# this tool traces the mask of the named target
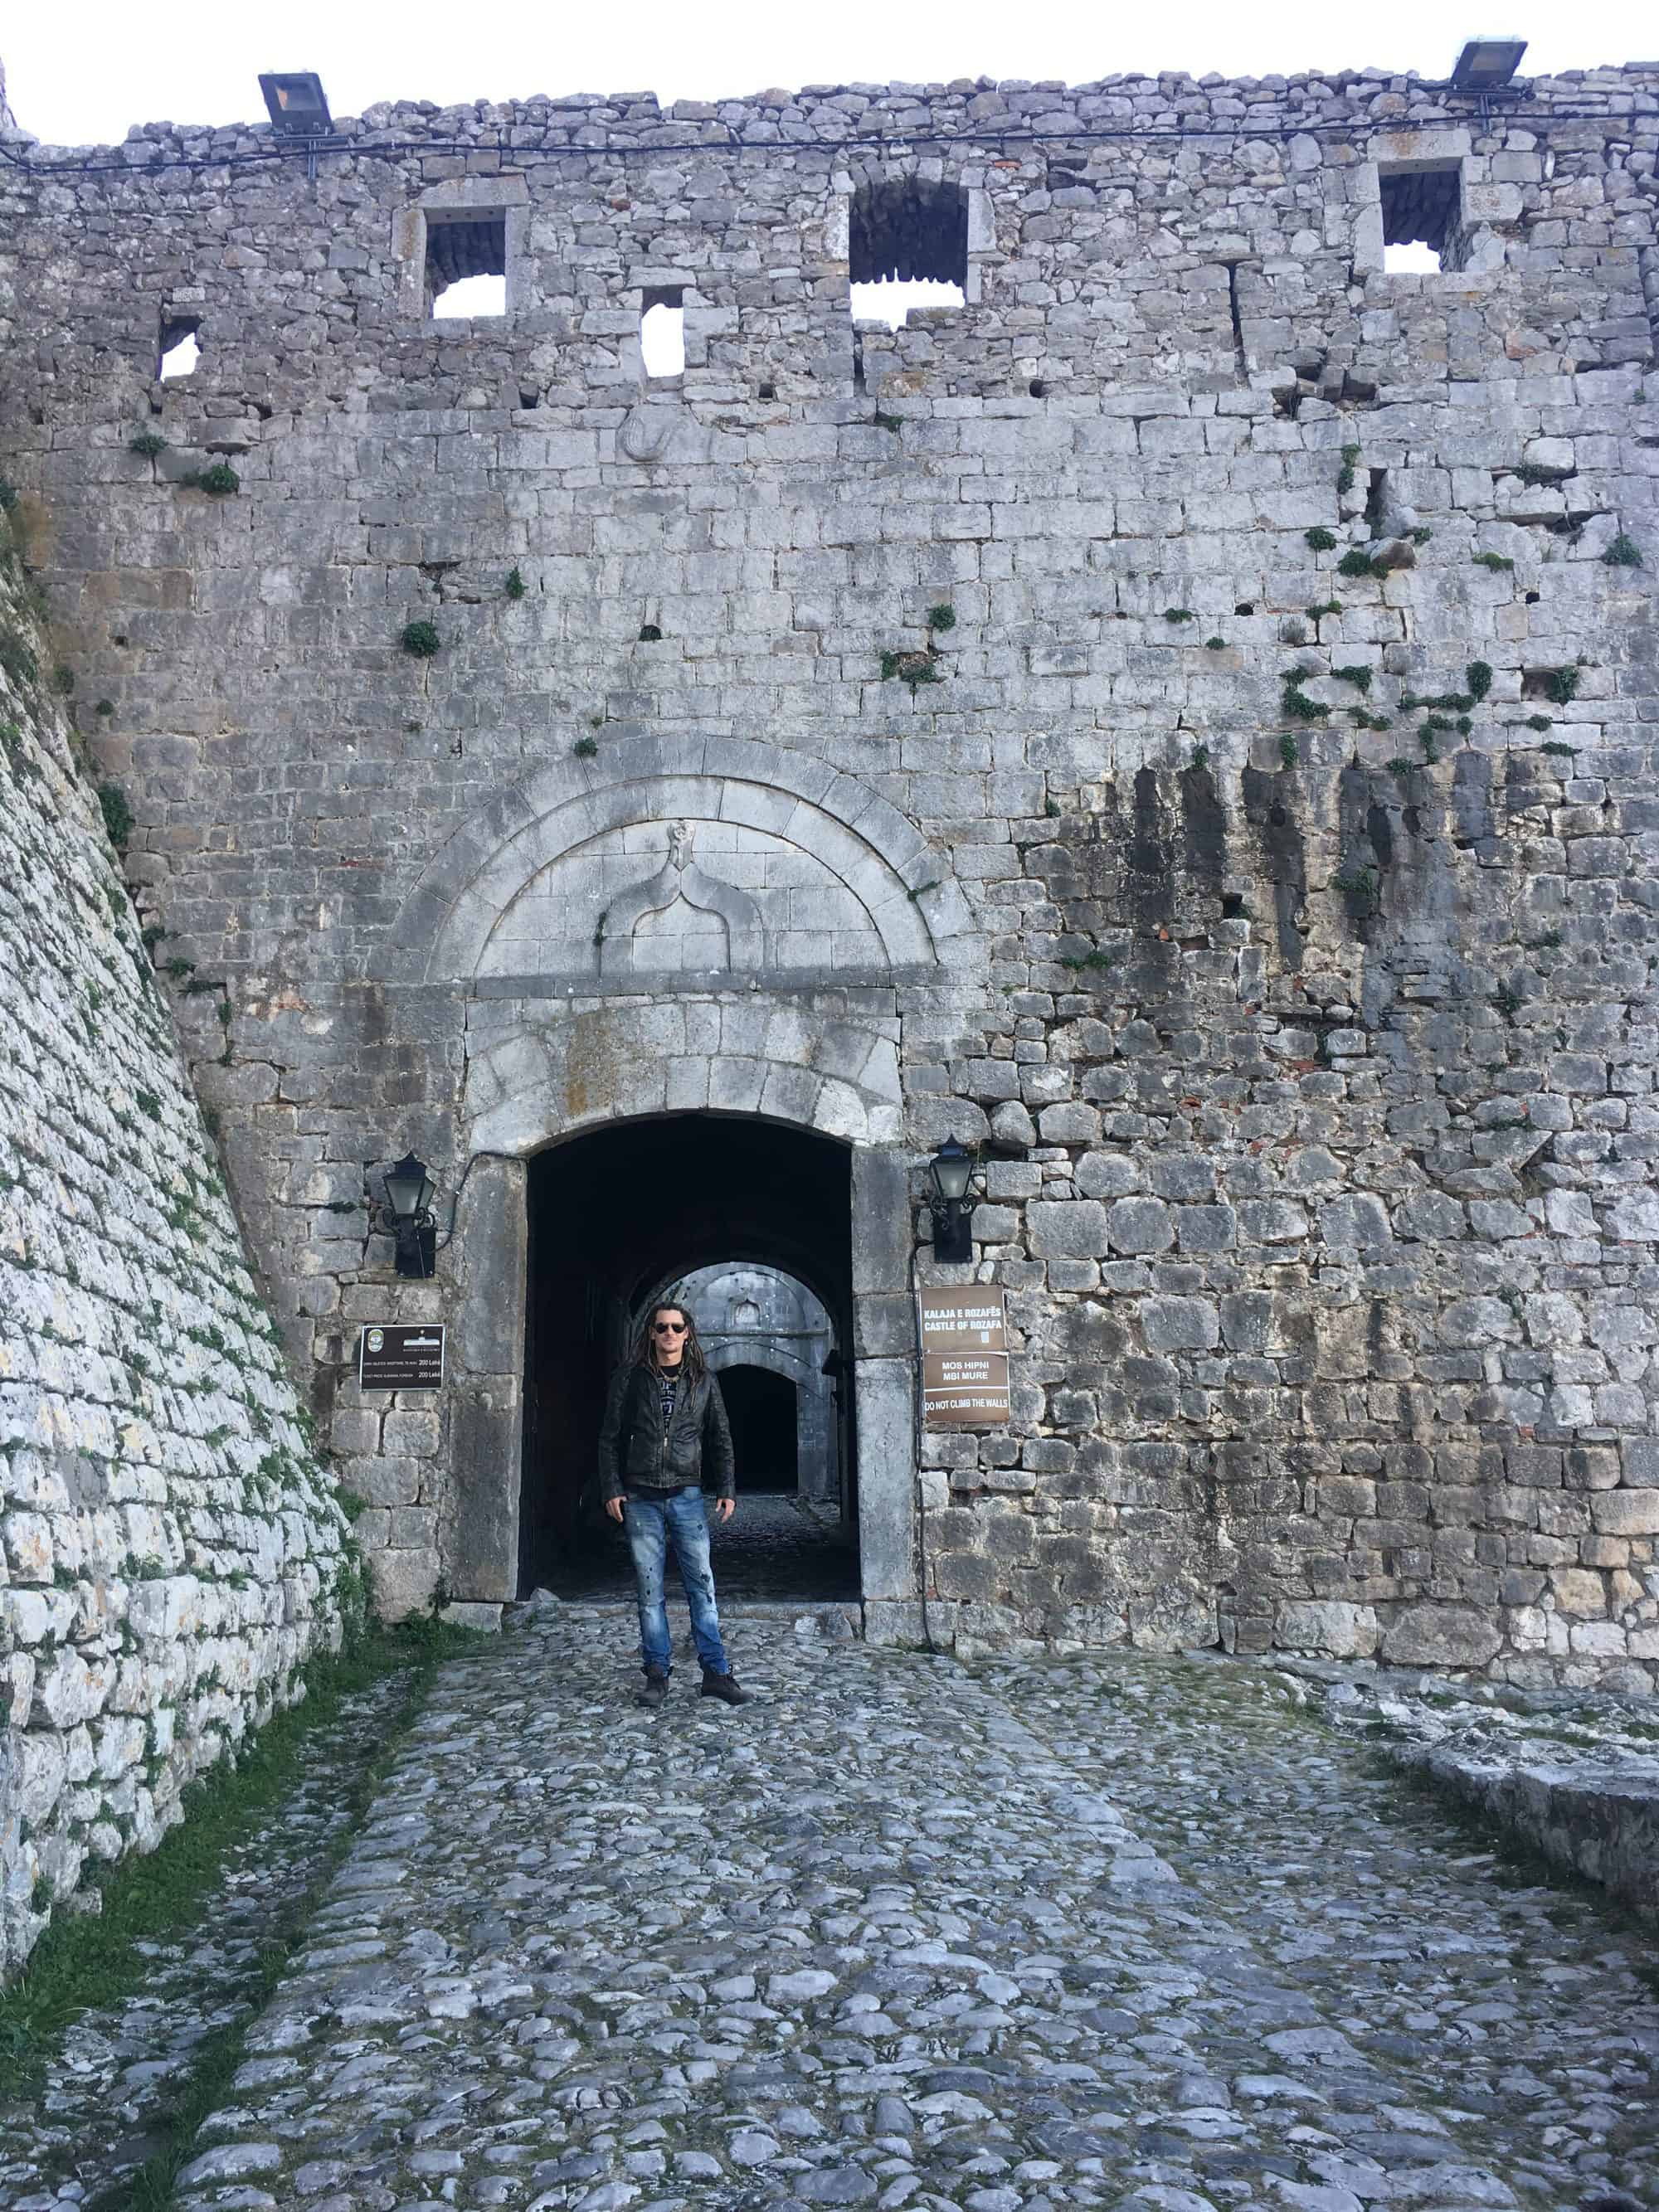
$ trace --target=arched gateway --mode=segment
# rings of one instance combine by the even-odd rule
[[[441,848],[404,906],[381,978],[392,992],[464,991],[466,1034],[456,1160],[462,1187],[450,1264],[455,1279],[456,1504],[444,1537],[444,1579],[453,1595],[497,1601],[517,1594],[579,1505],[569,1473],[590,1457],[603,1373],[619,1349],[617,1320],[650,1273],[743,1258],[793,1272],[823,1299],[850,1352],[842,1393],[848,1475],[869,1632],[903,1635],[915,1627],[914,1357],[908,1303],[911,1231],[899,1079],[900,988],[939,981],[967,922],[957,888],[914,826],[864,785],[809,756],[731,738],[623,735],[592,759],[561,761],[495,798]]]

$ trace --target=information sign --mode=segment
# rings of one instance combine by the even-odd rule
[[[918,1292],[918,1322],[922,1358],[923,1416],[927,1429],[1005,1425],[1011,1418],[1005,1293],[998,1287],[977,1285],[963,1287],[932,1287]]]
[[[434,1324],[416,1326],[373,1324],[363,1327],[360,1340],[360,1386],[365,1389],[436,1389],[444,1384],[446,1328]]]

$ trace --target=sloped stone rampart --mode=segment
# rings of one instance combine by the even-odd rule
[[[337,1642],[349,1591],[343,1517],[312,1447],[274,1328],[251,1273],[211,1136],[190,1089],[169,1012],[94,793],[74,755],[46,640],[32,618],[14,545],[0,521],[0,1973],[23,1960],[55,1909],[88,1902],[82,1877],[155,1842],[179,1816],[181,1790],[295,1692],[297,1669],[319,1644]]]

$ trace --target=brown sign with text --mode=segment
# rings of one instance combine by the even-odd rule
[[[1001,1426],[1011,1419],[1005,1292],[995,1286],[975,1285],[964,1287],[932,1287],[918,1292],[918,1324],[921,1347],[924,1426],[930,1428]]]

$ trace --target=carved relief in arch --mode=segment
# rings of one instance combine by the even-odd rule
[[[379,967],[387,981],[446,981],[482,977],[607,982],[642,972],[725,973],[868,981],[936,972],[947,946],[971,934],[967,907],[945,862],[909,822],[866,787],[825,763],[772,747],[726,738],[665,742],[635,737],[609,745],[603,764],[562,763],[499,795],[443,846],[404,904]]]
[[[713,927],[676,933],[711,947],[713,953],[659,963],[707,972],[726,968],[751,973],[767,966],[766,937],[758,903],[743,890],[706,872],[692,858],[692,826],[683,820],[668,825],[668,855],[653,875],[619,894],[603,912],[599,951],[602,974],[640,973],[659,964],[649,957],[648,925],[658,917],[672,918],[679,906]],[[683,942],[672,949],[684,952]]]

